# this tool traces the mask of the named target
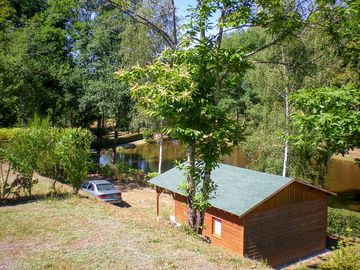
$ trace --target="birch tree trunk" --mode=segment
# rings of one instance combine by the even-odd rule
[[[282,176],[285,177],[286,175],[287,169],[288,151],[288,147],[289,123],[290,112],[289,105],[288,94],[288,90],[286,86],[285,99],[285,135],[284,150],[283,165]]]
[[[288,151],[288,145],[289,125],[290,110],[289,105],[289,89],[287,84],[288,82],[287,77],[288,75],[287,68],[284,64],[284,74],[285,88],[285,92],[283,96],[285,103],[285,135],[284,150],[283,163],[282,176],[285,177],[287,172]],[[285,62],[285,54],[283,48],[282,51],[282,61]]]
[[[163,152],[163,134],[161,133],[160,132],[159,148],[159,159],[158,170],[158,174],[161,174],[162,172],[162,168]]]

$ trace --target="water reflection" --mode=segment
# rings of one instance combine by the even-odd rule
[[[118,165],[136,169],[140,169],[146,173],[151,172],[158,172],[159,152],[159,148],[158,144],[140,144],[133,148],[118,148],[118,155],[116,161]],[[181,161],[185,159],[185,151],[184,147],[180,146],[177,141],[164,141],[163,148],[163,154],[162,171],[164,172],[174,167],[176,160]],[[102,153],[99,161],[105,161],[105,163],[99,163],[104,164],[111,163],[112,159],[112,151],[110,150]]]

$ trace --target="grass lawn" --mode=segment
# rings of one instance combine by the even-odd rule
[[[28,200],[0,207],[0,269],[208,269],[266,269],[265,265],[236,255],[205,243],[187,234],[181,229],[171,227],[165,219],[157,222],[155,210],[155,192],[150,189],[130,189],[123,193],[123,199],[128,205],[124,207],[113,206],[87,197],[83,194],[79,196],[69,195],[69,187],[58,185],[62,195],[52,199],[46,195],[50,190],[51,183],[45,178],[40,177],[40,181],[34,188],[34,193],[38,196],[36,200]],[[170,195],[161,194],[161,215],[165,217],[173,212],[173,202]]]

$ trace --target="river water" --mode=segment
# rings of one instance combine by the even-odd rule
[[[331,191],[336,192],[339,196],[331,196],[329,202],[330,206],[358,211],[360,211],[360,167],[355,164],[354,158],[360,158],[360,151],[359,149],[344,157],[336,157],[331,161],[325,183],[327,189]],[[127,148],[119,147],[118,152],[117,163],[123,166],[142,170],[145,172],[158,172],[159,148],[158,144],[138,144],[133,148]],[[185,149],[175,141],[164,141],[162,170],[166,171],[170,169],[174,166],[176,160],[180,161],[185,159]],[[235,148],[231,155],[222,157],[223,163],[240,167],[245,167],[247,163],[244,153],[239,148]],[[100,162],[104,163],[111,162],[111,151],[103,151]]]

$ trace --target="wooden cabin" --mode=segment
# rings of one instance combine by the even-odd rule
[[[203,235],[209,238],[212,244],[228,249],[246,257],[265,260],[268,264],[274,267],[295,261],[325,249],[327,220],[327,204],[329,192],[325,190],[288,177],[283,177],[227,165],[221,164],[212,173],[211,177],[217,186],[215,197],[210,201],[211,207],[207,210],[205,215]],[[187,211],[186,198],[178,188],[185,179],[183,171],[174,168],[154,178],[149,182],[157,186],[157,211],[159,215],[159,197],[163,189],[172,192],[175,203],[175,218],[177,223],[187,223]]]

